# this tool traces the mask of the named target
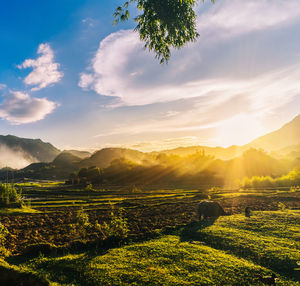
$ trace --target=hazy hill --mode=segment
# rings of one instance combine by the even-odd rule
[[[291,121],[279,129],[275,131],[260,137],[256,139],[250,143],[246,145],[248,147],[261,148],[267,151],[273,151],[281,149],[290,146],[295,145],[300,143],[300,114]]]
[[[50,143],[46,143],[39,139],[32,139],[22,138],[10,135],[4,136],[0,134],[0,165],[3,167],[7,166],[15,168],[21,168],[33,162],[50,162],[61,152]]]
[[[109,166],[111,162],[117,159],[123,158],[132,161],[140,163],[150,158],[150,155],[136,150],[121,148],[104,148],[92,154],[92,156],[81,161],[80,165],[81,167],[85,167],[96,166],[102,168]]]
[[[79,169],[79,164],[82,159],[66,151],[63,151],[50,163],[43,162],[33,163],[20,170],[14,171],[14,177],[17,179],[25,178],[42,179],[63,179],[68,178],[69,174]],[[2,170],[0,172],[0,177],[2,180],[6,177],[6,173]]]
[[[176,156],[186,157],[195,154],[206,156],[212,156],[216,159],[212,165],[211,171],[217,170],[219,174],[226,174],[230,177],[239,177],[256,174],[261,175],[269,174],[275,176],[294,166],[298,166],[300,158],[300,115],[291,121],[278,130],[261,137],[244,146],[232,146],[227,148],[199,146],[181,147],[170,150],[166,150],[159,152],[144,153],[136,150],[121,148],[104,148],[92,154],[85,151],[70,150],[61,152],[50,143],[46,143],[38,139],[27,139],[9,135],[7,136],[0,136],[0,163],[0,167],[11,167],[19,170],[20,177],[57,178],[64,178],[72,172],[77,171],[81,168],[95,166],[102,168],[108,167],[114,160],[123,159],[134,162],[135,164],[144,165],[158,164],[162,159],[161,155],[166,156],[172,154]],[[243,153],[251,148],[262,149],[272,153],[268,155],[263,152],[253,150]]]
[[[273,132],[260,137],[254,140],[248,144],[241,146],[234,145],[226,148],[220,147],[194,146],[184,147],[180,147],[173,149],[168,150],[164,150],[160,152],[152,152],[153,154],[157,154],[161,153],[178,155],[180,156],[184,156],[192,154],[196,152],[200,152],[204,151],[206,155],[212,155],[220,159],[225,160],[229,160],[242,155],[245,151],[251,148],[259,149],[263,149],[268,152],[273,151],[277,151],[272,154],[274,156],[282,154],[283,156],[287,155],[290,157],[299,157],[300,153],[300,114],[290,122],[286,124],[279,129]]]
[[[286,173],[292,169],[292,162],[290,161],[276,159],[267,154],[263,150],[249,149],[240,156],[231,160],[226,162],[226,168],[223,172],[229,180],[233,181],[234,179],[239,178],[257,176],[269,176],[276,177]]]
[[[300,158],[300,143],[296,145],[293,145],[286,147],[283,148],[272,152],[271,154],[273,157],[282,158],[287,158],[291,159]]]
[[[206,155],[211,155],[219,159],[225,160],[229,160],[236,157],[240,156],[247,148],[247,147],[234,145],[227,148],[219,147],[196,146],[183,147],[179,147],[174,149],[166,150],[159,152],[154,152],[151,154],[160,154],[158,153],[172,154],[180,156],[185,156],[196,153],[197,152],[202,152],[204,151]]]
[[[91,153],[87,151],[71,150],[65,150],[62,152],[66,152],[74,155],[75,156],[80,158],[83,159],[90,157],[92,155]]]
[[[68,151],[63,151],[53,160],[52,164],[56,166],[67,166],[75,164],[79,164],[81,160],[81,158],[77,156],[76,156]]]

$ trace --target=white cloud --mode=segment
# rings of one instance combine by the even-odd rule
[[[86,25],[87,25],[92,28],[93,27],[95,26],[96,22],[96,20],[92,18],[83,18],[81,22]]]
[[[263,126],[265,116],[272,116],[279,109],[292,101],[300,95],[300,82],[297,80],[300,76],[300,64],[293,67],[277,71],[249,80],[226,80],[220,79],[212,82],[200,83],[196,83],[198,92],[200,95],[202,90],[206,93],[201,96],[190,99],[192,108],[180,108],[177,110],[172,109],[158,116],[149,115],[149,118],[131,123],[119,123],[115,126],[110,128],[107,132],[103,131],[94,137],[126,136],[143,135],[148,133],[165,135],[169,133],[179,133],[186,132],[186,134],[215,129],[220,131],[226,126],[228,131],[228,126],[232,123],[237,124],[242,117],[244,126],[240,128],[239,137],[244,132],[245,143],[258,136],[263,134],[266,126]],[[244,118],[246,114],[248,119],[247,122]],[[237,130],[232,127],[232,131]],[[227,138],[228,142],[232,138]],[[251,135],[249,130],[251,126]]]
[[[247,82],[243,82],[228,80],[229,75],[225,71],[223,79],[212,75],[208,76],[204,72],[209,64],[209,50],[215,47],[216,42],[260,30],[264,30],[291,23],[300,16],[300,4],[294,0],[290,1],[278,0],[271,1],[265,0],[250,0],[246,1],[234,0],[224,0],[218,2],[200,15],[198,19],[198,27],[201,39],[195,44],[190,45],[179,52],[174,54],[168,66],[161,66],[153,58],[153,54],[145,52],[137,34],[130,30],[115,32],[102,40],[89,68],[91,72],[81,74],[79,86],[85,89],[91,89],[102,95],[117,97],[121,99],[120,104],[127,105],[144,105],[159,102],[165,102],[185,98],[203,96],[213,91],[223,91],[233,88],[244,89],[245,85],[248,86]],[[230,70],[230,61],[228,60],[228,70]],[[215,69],[219,68],[215,62]]]
[[[270,28],[279,25],[283,25],[293,21],[299,17],[300,13],[300,9],[299,2],[296,0],[287,1],[283,0],[276,0],[272,1],[266,0],[249,0],[245,1],[235,0],[224,0],[216,3],[216,5],[212,5],[208,12],[201,14],[197,22],[201,37],[206,38],[222,38],[231,37],[250,32]]]
[[[21,124],[34,122],[45,118],[46,115],[51,113],[57,106],[57,103],[50,101],[45,98],[35,98],[25,93],[19,92],[12,92],[8,95],[6,95],[3,101],[0,105],[0,118],[4,119],[14,124]]]
[[[60,65],[54,61],[54,53],[49,44],[45,43],[46,44],[40,44],[37,52],[40,56],[36,59],[26,59],[22,64],[18,66],[20,69],[27,68],[33,68],[32,72],[25,77],[24,82],[28,85],[35,86],[31,90],[33,91],[42,89],[52,84],[59,82],[63,76],[62,72],[58,70]]]
[[[99,134],[95,136],[100,142],[112,138],[136,138],[142,134],[144,139],[148,134],[158,137],[186,136],[192,134],[200,135],[201,138],[213,138],[224,144],[234,143],[236,138],[225,140],[222,131],[232,125],[232,130],[239,130],[244,143],[270,130],[270,119],[274,119],[274,114],[284,107],[291,104],[300,94],[300,67],[298,46],[300,39],[293,34],[299,29],[300,9],[299,1],[270,0],[222,0],[211,6],[202,9],[197,21],[200,38],[197,42],[188,45],[180,51],[174,51],[168,65],[162,66],[154,59],[154,55],[144,50],[143,44],[132,30],[124,30],[111,34],[100,42],[99,47],[86,72],[82,73],[79,84],[84,89],[91,89],[102,95],[119,98],[118,105],[129,106],[157,105],[136,108],[135,110],[151,110],[148,117],[143,115],[141,120],[131,120],[126,118],[122,121],[113,122]],[[187,101],[194,103],[181,108],[173,102],[181,100],[183,107]],[[155,106],[166,109],[164,114],[155,113]],[[288,119],[281,119],[280,124]]]
[[[0,90],[2,90],[6,88],[8,86],[5,84],[1,84],[0,82]]]
[[[94,78],[92,74],[88,74],[82,73],[80,76],[79,87],[84,88],[82,89],[87,89],[92,83],[93,85],[94,79]]]

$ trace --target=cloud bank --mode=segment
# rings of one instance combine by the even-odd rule
[[[44,119],[46,115],[50,114],[58,105],[58,104],[45,98],[39,98],[30,96],[28,93],[20,91],[11,91],[6,95],[2,95],[3,99],[0,105],[0,118],[8,121],[13,124],[22,124],[35,122]],[[22,64],[18,66],[19,69],[32,68],[33,70],[25,77],[24,82],[28,85],[34,86],[30,91],[37,91],[61,80],[63,73],[58,70],[59,64],[54,62],[54,54],[49,44],[40,44],[37,53],[41,56],[36,59],[26,59]],[[7,84],[0,84],[0,90],[3,90],[7,88]]]
[[[0,82],[0,90],[4,90],[7,86],[6,84],[1,84]]]
[[[226,145],[234,143],[244,144],[274,127],[270,123],[279,110],[295,101],[300,92],[300,65],[299,52],[291,49],[289,33],[298,27],[300,16],[300,6],[297,0],[286,1],[282,0],[269,1],[265,0],[221,0],[212,5],[199,5],[199,15],[197,25],[200,37],[197,42],[188,45],[179,51],[174,51],[168,65],[161,66],[154,58],[154,54],[145,51],[137,33],[130,30],[123,30],[109,35],[99,43],[99,47],[85,72],[80,74],[79,86],[85,90],[92,90],[100,95],[109,96],[113,99],[108,104],[125,109],[130,105],[140,109],[151,110],[147,119],[131,121],[125,120],[117,123],[95,136],[103,141],[119,136],[135,138],[139,135],[153,134],[166,137],[198,135],[203,139],[210,138],[215,141],[210,145]],[[159,106],[164,106],[165,114],[157,114],[154,108]],[[153,105],[152,110],[145,107]],[[276,124],[284,123],[281,119]],[[290,53],[284,52],[287,47]],[[286,42],[281,38],[284,34]],[[239,138],[234,137],[238,132]]]
[[[160,66],[153,58],[152,54],[145,52],[137,34],[131,30],[125,30],[111,34],[102,40],[96,53],[88,69],[90,71],[81,73],[79,84],[83,89],[91,89],[102,95],[120,98],[121,105],[142,105],[203,96],[213,91],[236,90],[238,86],[241,90],[245,90],[248,84],[238,80],[228,79],[228,73],[224,72],[222,77],[209,75],[206,71],[212,68],[207,68],[211,62],[209,51],[218,43],[231,40],[239,36],[269,29],[273,29],[293,23],[300,15],[300,7],[298,1],[291,1],[277,0],[273,1],[261,0],[244,1],[230,0],[224,0],[217,3],[201,14],[197,20],[200,39],[197,43],[190,45],[179,52],[175,52],[169,66]]]
[[[34,69],[24,78],[24,83],[28,85],[35,86],[30,90],[34,91],[39,90],[60,81],[64,75],[63,72],[59,71],[59,64],[54,61],[54,53],[49,44],[40,44],[37,52],[40,56],[36,59],[26,59],[22,64],[18,66],[21,69],[25,69],[30,68]]]
[[[45,116],[51,113],[56,107],[57,103],[51,101],[45,98],[38,98],[32,97],[28,94],[21,92],[11,92],[10,94],[5,96],[3,101],[0,105],[0,117],[14,124],[18,124],[31,123],[45,118]]]

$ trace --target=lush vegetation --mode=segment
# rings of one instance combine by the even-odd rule
[[[1,184],[0,182],[0,207],[4,207],[15,206],[13,207],[19,206],[19,208],[22,204],[22,198],[21,191],[17,191],[17,189],[11,184]]]
[[[11,179],[14,175],[15,180],[22,180],[26,178],[56,180],[66,180],[69,185],[100,185],[104,188],[109,188],[113,186],[135,186],[139,188],[183,188],[187,187],[192,188],[222,186],[262,187],[269,186],[297,186],[299,181],[293,179],[293,173],[289,174],[290,178],[285,177],[278,179],[300,165],[298,161],[293,159],[277,159],[261,150],[248,149],[239,156],[228,160],[221,160],[203,150],[192,148],[191,152],[184,150],[178,150],[166,152],[145,153],[129,149],[113,148],[107,148],[96,152],[89,157],[83,159],[69,152],[63,152],[50,163],[34,163],[19,171],[7,171],[0,172],[0,178],[5,179],[8,173]],[[207,152],[220,152],[225,154],[227,149],[209,150]],[[233,155],[231,148],[228,152]]]
[[[12,253],[5,260],[13,265],[15,274],[33,273],[34,277],[43,276],[50,280],[59,284],[76,285],[135,285],[179,285],[240,285],[240,280],[247,285],[255,285],[258,274],[276,273],[279,278],[279,285],[296,285],[297,273],[294,269],[299,258],[299,212],[290,209],[300,207],[299,190],[281,189],[259,190],[228,190],[216,187],[202,190],[194,189],[145,189],[133,185],[119,189],[104,189],[96,185],[79,186],[67,186],[58,182],[39,182],[18,184],[18,188],[23,188],[23,195],[26,199],[34,198],[31,203],[31,212],[0,213],[0,221],[4,225],[1,243],[3,256]],[[208,198],[218,200],[228,214],[235,215],[222,217],[215,222],[197,223],[197,206],[200,200]],[[251,208],[250,217],[245,216],[244,211],[246,206]],[[256,211],[257,210],[280,210],[274,212]],[[23,254],[20,259],[13,254]],[[160,159],[167,160],[168,156]],[[133,243],[141,240],[145,242]]]
[[[2,224],[0,222],[0,257],[6,256],[8,253],[8,252],[5,247],[5,243],[6,237],[8,233],[8,231],[6,227]]]
[[[204,151],[197,152],[183,156],[162,153],[149,155],[141,159],[130,160],[123,157],[113,160],[107,167],[101,168],[94,166],[81,168],[78,172],[73,172],[69,177],[68,184],[88,183],[99,184],[110,186],[112,185],[119,186],[126,186],[135,185],[139,187],[159,187],[163,188],[178,187],[188,187],[192,188],[212,186],[235,185],[236,180],[244,178],[246,176],[273,174],[275,176],[279,176],[291,169],[293,165],[292,161],[281,160],[277,160],[260,150],[250,149],[244,152],[242,156],[227,161],[218,159],[211,155],[206,155]],[[288,182],[284,185],[286,181],[282,180],[281,186],[289,186]],[[246,180],[242,184],[243,188],[249,185]],[[290,176],[294,176],[291,172]]]
[[[173,234],[141,243],[135,243],[119,248],[112,249],[105,253],[86,252],[50,257],[40,256],[24,262],[17,263],[21,269],[33,271],[44,275],[52,281],[69,285],[75,284],[80,285],[259,285],[256,274],[268,274],[275,272],[279,278],[277,285],[298,285],[297,280],[296,262],[300,260],[299,230],[300,212],[256,212],[249,218],[242,215],[221,218],[212,225],[208,223],[192,223],[185,226],[170,230]]]
[[[278,272],[291,277],[298,277],[298,273],[293,269],[297,268],[297,263],[300,259],[300,211],[288,211],[281,212],[256,212],[249,219],[243,215],[239,215],[220,218],[216,223],[206,228],[195,231],[193,235],[194,239],[198,239],[218,249],[226,250],[239,256],[245,257],[260,265],[268,267]]]
[[[128,20],[130,16],[129,10],[129,6],[132,2],[140,12],[134,19],[137,24],[135,30],[139,32],[140,37],[145,43],[145,47],[155,52],[157,58],[160,59],[160,63],[168,62],[171,52],[171,48],[180,48],[189,42],[197,40],[198,35],[196,25],[196,15],[194,11],[195,0],[167,0],[163,1],[155,0],[130,0],[125,2],[123,6],[119,6],[114,13],[115,23]]]
[[[281,176],[276,178],[273,178],[269,176],[254,176],[250,178],[247,177],[243,179],[240,183],[241,186],[245,188],[255,188],[276,187],[299,187],[300,185],[300,167],[297,167],[286,175]]]

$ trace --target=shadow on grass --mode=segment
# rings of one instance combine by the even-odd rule
[[[213,225],[216,220],[217,219],[209,219],[211,220],[195,221],[194,221],[186,225],[185,226],[182,230],[179,235],[180,237],[180,241],[182,242],[195,240],[199,240],[199,231],[200,230],[204,229],[212,225]]]
[[[188,224],[184,225],[181,225],[174,227],[164,229],[161,234],[164,235],[176,235],[180,237],[180,241],[183,242],[202,239],[201,238],[201,234],[199,231],[208,227],[214,224],[217,219],[210,219],[206,220],[198,221],[193,221]]]

